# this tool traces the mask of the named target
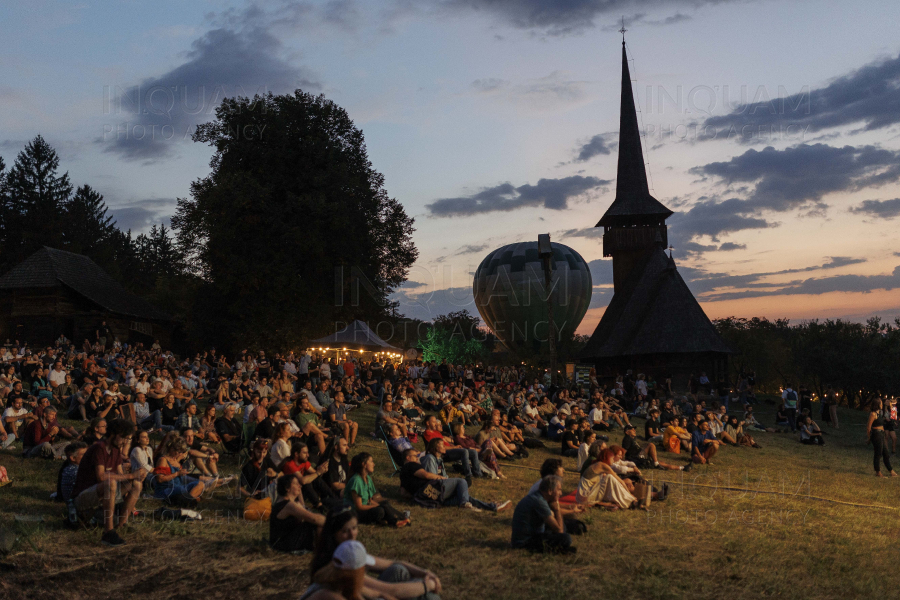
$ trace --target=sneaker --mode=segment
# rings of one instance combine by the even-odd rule
[[[125,544],[125,540],[121,538],[115,530],[109,530],[104,532],[101,538],[101,542],[103,545],[115,547],[121,546]]]
[[[403,520],[405,520],[409,521],[411,517],[411,512],[408,510],[407,510],[403,512]]]
[[[461,505],[460,504],[460,508],[469,510],[473,512],[482,512],[482,509],[476,508],[471,502],[467,502]]]
[[[681,468],[683,472],[687,472],[691,471],[693,464],[692,462],[691,462]]]
[[[497,504],[495,511],[500,512],[510,507],[511,506],[511,502],[510,500],[506,500]]]

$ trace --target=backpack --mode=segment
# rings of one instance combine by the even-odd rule
[[[796,392],[791,389],[787,391],[785,402],[785,407],[791,409],[795,408],[798,398]]]

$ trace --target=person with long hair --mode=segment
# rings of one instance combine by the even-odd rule
[[[377,579],[367,574],[364,579],[362,594],[366,597],[392,597],[401,600],[440,600],[441,580],[431,571],[406,562],[393,561],[372,555],[372,564],[367,564],[367,571],[379,574]],[[357,540],[359,532],[357,514],[350,506],[337,506],[329,512],[316,545],[315,553],[309,565],[312,578],[331,562],[337,548],[343,543]],[[301,600],[307,600],[323,586],[315,583],[301,596]]]
[[[181,464],[188,454],[188,448],[185,440],[176,434],[165,449],[165,453],[159,456],[154,472],[155,478],[155,484],[154,496],[160,499],[164,499],[173,504],[194,504],[199,498],[205,489],[204,482],[189,478],[183,473]]]
[[[313,551],[315,540],[325,522],[325,517],[310,511],[305,505],[302,492],[302,483],[298,473],[281,476],[277,482],[277,497],[272,506],[269,519],[270,527],[269,544],[275,550],[292,553]]]
[[[290,440],[292,436],[292,432],[290,427],[287,422],[279,422],[275,428],[275,434],[271,440],[271,444],[269,457],[273,465],[276,470],[280,469],[283,462],[291,456],[291,445]]]
[[[578,504],[599,506],[613,510],[620,508],[631,508],[636,506],[639,501],[632,495],[633,487],[621,479],[610,466],[616,457],[616,452],[608,448],[601,451],[599,457],[591,462],[586,463],[582,470],[580,479],[576,494],[576,500]]]
[[[881,399],[877,398],[870,403],[870,410],[867,422],[866,443],[872,443],[874,451],[873,464],[876,477],[882,477],[881,466],[881,460],[893,478],[898,475],[893,469],[890,460],[890,454],[887,447],[885,435],[885,420],[882,413],[883,405]]]
[[[352,475],[346,485],[344,493],[344,500],[357,511],[359,522],[366,524],[385,524],[398,528],[406,526],[410,522],[408,516],[400,513],[385,499],[376,490],[373,477],[375,466],[374,459],[370,453],[363,452],[354,456],[350,466]]]

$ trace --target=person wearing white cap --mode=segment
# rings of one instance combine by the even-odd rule
[[[311,594],[300,597],[305,600],[362,600],[366,566],[374,566],[375,561],[373,557],[369,556],[365,548],[361,543],[351,539],[339,545],[333,554],[332,561],[312,576],[315,589]]]
[[[366,564],[367,574],[364,581],[362,593],[365,598],[394,598],[398,600],[440,600],[441,583],[436,574],[431,571],[407,562],[397,561],[369,555]],[[314,583],[305,591],[300,600],[306,600],[322,587],[317,581],[316,574],[332,565],[338,548],[347,542],[356,540],[359,533],[359,523],[354,510],[349,505],[332,508],[327,517],[316,546],[316,550],[310,565],[310,571]],[[341,563],[346,563],[346,559],[340,558]]]

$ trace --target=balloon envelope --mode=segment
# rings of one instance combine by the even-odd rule
[[[538,243],[534,241],[510,244],[495,250],[485,257],[475,272],[473,284],[473,292],[477,308],[483,320],[506,347],[515,352],[537,352],[547,347],[549,329],[547,289],[542,261],[538,253]],[[563,244],[552,243],[553,255],[551,259],[553,270],[549,288],[554,322],[558,340],[571,337],[583,318],[589,306],[592,292],[592,280],[588,265],[578,253]]]

